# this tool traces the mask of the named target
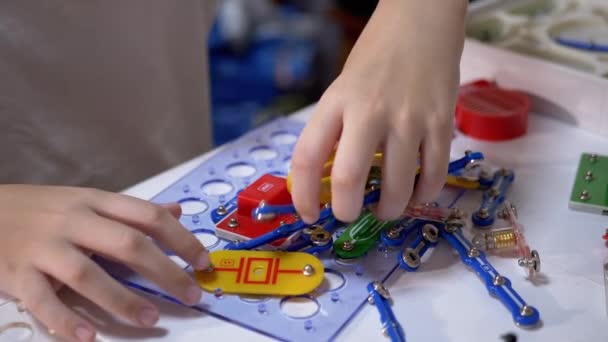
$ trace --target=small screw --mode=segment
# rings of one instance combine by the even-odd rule
[[[479,256],[480,255],[479,250],[475,248],[471,248],[468,252],[468,257],[473,258],[475,258]]]
[[[527,305],[525,305],[521,308],[520,313],[523,316],[531,316],[533,313],[534,312],[532,307]]]
[[[308,264],[306,264],[303,269],[302,274],[303,272],[304,276],[310,276],[314,275],[315,271],[315,270],[312,265]]]
[[[590,181],[593,180],[593,175],[592,171],[588,170],[590,171],[587,171],[585,175],[585,179],[586,181]]]
[[[217,211],[216,209],[217,214],[222,216],[227,214],[227,210],[226,210],[225,206],[221,205],[219,207],[218,205]]]
[[[394,227],[390,229],[389,229],[387,233],[387,236],[391,239],[395,239],[399,238],[400,233],[398,229]]]
[[[345,240],[343,244],[342,249],[346,251],[350,251],[350,250],[354,249],[354,244],[349,240]]]
[[[504,277],[500,275],[496,275],[493,280],[493,285],[497,286],[501,286],[504,285],[505,281]]]
[[[231,228],[235,228],[239,226],[239,224],[237,220],[235,219],[237,218],[231,218],[229,221],[228,226]]]
[[[499,189],[498,189],[494,187],[492,187],[489,191],[490,196],[493,197],[497,197],[500,193]]]
[[[479,218],[484,219],[488,218],[489,216],[489,212],[487,208],[482,208],[478,211],[477,215]]]
[[[286,222],[284,221],[280,221],[279,224],[281,226],[286,225]]]
[[[373,285],[374,290],[384,298],[386,299],[390,299],[390,294],[389,292],[383,284],[377,281],[375,281],[374,280]]]
[[[592,154],[591,154],[589,158],[589,162],[594,163],[597,161],[598,155],[594,153]]]
[[[579,199],[583,201],[589,200],[591,197],[591,196],[587,190],[583,190],[580,194]]]
[[[430,224],[425,224],[422,229],[422,235],[425,240],[431,243],[434,243],[438,241],[438,239],[439,235],[438,230],[434,225]]]
[[[454,207],[451,212],[449,216],[450,219],[460,219],[463,217],[463,213],[462,212],[459,208],[455,207]]]
[[[539,254],[536,250],[532,250],[531,252],[531,256],[529,257],[522,258],[518,260],[518,265],[535,271],[538,272],[540,271],[540,259]]]

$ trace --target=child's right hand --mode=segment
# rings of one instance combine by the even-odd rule
[[[51,281],[56,280],[68,286],[109,312],[143,327],[153,326],[159,318],[158,310],[153,304],[121,285],[87,256],[92,253],[120,262],[152,281],[184,303],[190,305],[198,303],[201,296],[200,288],[187,273],[168,258],[148,236],[170,249],[196,269],[207,269],[209,261],[207,252],[200,242],[175,219],[181,215],[181,208],[177,204],[164,207],[131,197],[92,189],[22,185],[0,185],[0,289],[22,301],[29,312],[56,334],[70,340],[94,341],[95,331],[92,325],[61,302],[54,291]]]

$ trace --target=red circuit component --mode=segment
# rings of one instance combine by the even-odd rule
[[[256,238],[278,228],[282,222],[288,224],[297,221],[293,214],[282,214],[271,220],[261,222],[253,220],[252,211],[263,201],[271,205],[287,205],[292,203],[291,196],[287,190],[286,181],[284,178],[274,176],[269,174],[265,174],[238,194],[237,200],[237,210],[229,214],[221,221],[216,224],[216,233],[221,237],[233,241],[239,240],[244,241]],[[270,244],[278,247],[285,243],[287,239],[280,239]]]
[[[478,139],[496,141],[513,139],[526,133],[527,129],[528,114],[531,104],[529,97],[524,92],[502,89],[493,82],[484,79],[460,86],[459,95],[456,106],[456,127],[465,134]]]
[[[251,216],[252,211],[259,206],[260,202],[264,200],[267,204],[274,205],[286,205],[292,203],[291,196],[288,190],[287,191],[286,179],[269,174],[265,174],[241,192],[239,194],[237,200],[238,211],[239,215],[246,215]]]

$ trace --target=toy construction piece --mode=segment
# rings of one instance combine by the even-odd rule
[[[526,133],[527,129],[528,114],[531,104],[529,97],[524,93],[517,91],[502,89],[492,82],[485,80],[479,80],[460,87],[456,108],[456,127],[465,134],[478,139],[496,141],[514,139]]]
[[[597,214],[608,215],[608,156],[599,155],[594,153],[583,153],[580,158],[578,168],[572,189],[569,204],[570,209]]]
[[[483,160],[485,156],[480,152],[472,152],[468,151],[463,158],[450,162],[448,169],[448,176],[445,184],[468,189],[476,189],[480,187],[479,180],[471,180],[461,176],[453,175],[453,173],[460,171],[465,168],[468,164],[479,160]],[[324,166],[323,176],[321,180],[320,197],[320,203],[327,203],[331,202],[331,168],[333,167],[335,152]],[[381,167],[383,160],[383,154],[379,152],[374,155],[371,171],[368,177],[368,182],[378,182],[381,176]],[[288,191],[291,191],[293,181],[291,172],[288,174],[286,182]],[[420,168],[417,168],[417,174],[420,174]]]
[[[332,217],[323,224],[316,224],[302,230],[302,233],[297,241],[295,241],[285,250],[290,251],[296,251],[314,254],[318,254],[331,249],[333,242],[333,237],[332,235],[335,229],[338,225],[336,219]]]
[[[539,272],[541,264],[539,253],[535,250],[531,250],[525,239],[523,232],[523,228],[518,221],[513,205],[505,200],[503,211],[499,215],[510,223],[509,227],[488,230],[488,231],[476,234],[473,238],[472,241],[474,247],[491,253],[500,254],[504,254],[510,252],[516,252],[519,257],[518,264],[528,270],[530,277],[534,276],[536,272]]]
[[[511,313],[514,321],[518,326],[527,327],[536,327],[540,322],[540,315],[537,309],[527,304],[515,291],[511,285],[511,281],[506,277],[500,274],[488,261],[485,256],[484,252],[474,247],[472,243],[463,236],[461,229],[463,223],[453,222],[447,222],[444,226],[440,228],[440,235],[458,252],[463,263],[473,269],[476,274],[483,280],[487,289],[491,294],[499,299]]]
[[[423,225],[426,221],[411,217],[407,217],[402,220],[392,227],[385,230],[381,232],[381,238],[382,242],[388,246],[394,247],[402,245],[406,239],[409,234],[415,231]]]
[[[334,152],[324,166],[323,175],[321,180],[320,197],[320,203],[331,203],[331,170],[333,166],[335,155],[335,150]],[[382,153],[375,153],[373,163],[372,169],[374,169],[373,167],[381,165],[383,158]],[[291,172],[289,172],[287,178],[287,188],[291,193],[292,183],[293,181]]]
[[[380,315],[380,319],[383,327],[382,332],[390,338],[392,342],[406,342],[404,331],[393,312],[391,308],[390,300],[391,300],[390,294],[383,284],[377,281],[374,281],[367,285],[367,289],[369,294],[368,301],[371,304],[375,304]]]
[[[506,169],[501,169],[496,171],[490,188],[484,191],[482,203],[478,210],[472,214],[472,220],[475,225],[479,227],[488,227],[494,223],[495,218],[498,207],[504,202],[507,191],[514,180],[514,175],[513,171]]]
[[[287,189],[285,178],[265,174],[259,178],[242,191],[233,199],[214,210],[211,214],[212,219],[216,224],[216,233],[219,237],[231,241],[246,241],[258,238],[274,230],[281,225],[295,224],[299,219],[291,202],[291,196]],[[289,244],[289,236],[283,236],[283,239],[275,239],[270,242],[269,248],[281,248]],[[262,208],[262,212],[258,211]]]
[[[465,151],[465,157],[468,157],[468,162],[460,168],[452,171],[447,175],[446,185],[452,186],[465,189],[481,189],[486,188],[491,185],[493,179],[488,167],[484,161],[482,154],[479,159],[474,159],[479,152]]]
[[[294,252],[258,251],[239,251],[219,250],[209,253],[210,262],[212,266],[206,271],[195,271],[195,277],[200,286],[206,291],[213,292],[221,291],[223,293],[238,294],[284,296],[301,295],[309,293],[318,287],[324,279],[324,268],[320,260],[310,254]]]
[[[417,236],[415,240],[399,254],[397,256],[398,262],[401,268],[409,272],[414,272],[420,267],[422,256],[433,247],[437,245],[439,241],[439,230],[436,223],[427,222],[423,224],[418,230]]]
[[[377,220],[372,212],[366,211],[354,222],[347,227],[347,228],[334,243],[334,251],[338,257],[347,259],[350,258],[356,258],[364,255],[369,249],[373,247],[375,243],[379,238],[382,231],[394,225],[394,221],[383,221]]]

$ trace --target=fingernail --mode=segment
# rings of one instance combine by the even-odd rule
[[[157,310],[152,308],[145,308],[141,310],[139,318],[141,323],[145,326],[146,326],[150,327],[155,325],[158,320],[159,316],[159,314]]]
[[[202,294],[202,290],[197,286],[191,286],[187,291],[186,296],[187,301],[188,299],[188,304],[192,305],[196,304],[200,301]]]
[[[78,340],[82,342],[86,342],[93,341],[94,339],[95,334],[91,329],[84,325],[78,325],[75,331],[75,334]]]
[[[198,257],[194,266],[196,270],[206,270],[209,266],[209,258],[208,251],[203,251]]]

